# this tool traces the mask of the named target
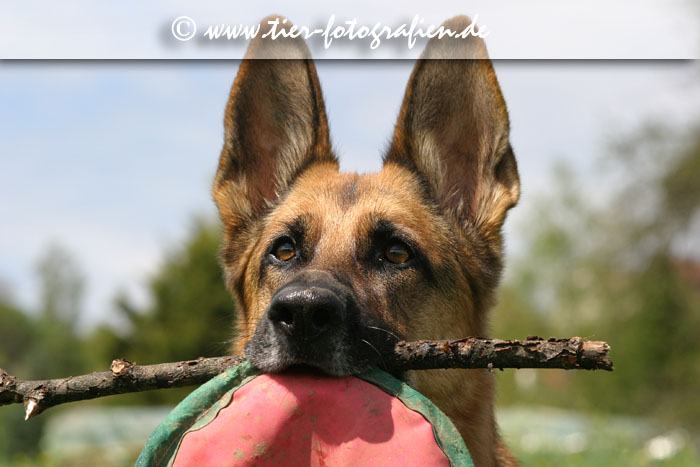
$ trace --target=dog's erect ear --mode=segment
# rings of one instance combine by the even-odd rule
[[[483,40],[472,35],[465,39],[444,37],[431,39],[413,71],[407,87],[391,146],[384,159],[385,164],[396,163],[417,172],[426,183],[439,206],[460,224],[469,223],[476,226],[490,239],[498,236],[507,210],[518,202],[519,194],[519,180],[515,158],[509,142],[509,124],[506,106]],[[472,23],[469,18],[462,16],[447,21],[442,25],[460,33]]]
[[[214,184],[213,195],[227,229],[234,232],[251,220],[288,188],[298,174],[314,163],[338,164],[332,153],[326,116],[319,82],[308,48],[302,39],[261,37],[271,29],[269,22],[278,19],[281,25],[286,19],[271,15],[262,21],[259,33],[252,41],[242,62],[232,88],[225,116],[225,140]]]

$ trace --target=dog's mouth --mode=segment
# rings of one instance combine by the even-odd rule
[[[297,345],[271,337],[266,338],[253,338],[245,347],[244,354],[248,360],[263,371],[269,373],[276,373],[284,371],[299,372],[319,372],[333,376],[347,376],[360,374],[366,371],[371,367],[378,367],[385,370],[390,370],[386,365],[386,357],[393,348],[394,344],[384,339],[380,342],[371,342],[364,337],[355,343],[337,343],[329,345],[318,344],[305,347],[306,343]]]
[[[262,321],[256,329],[255,336],[245,345],[244,352],[247,359],[258,368],[267,373],[292,372],[318,372],[328,375],[341,377],[360,374],[372,367],[377,367],[400,377],[401,375],[393,373],[386,363],[398,339],[394,333],[381,332],[382,328],[377,326],[365,327],[353,332],[313,339],[301,339],[297,341],[282,333],[277,332]]]
[[[345,376],[359,374],[373,366],[384,367],[386,356],[391,354],[399,337],[386,324],[359,305],[351,288],[338,282],[335,278],[327,274],[318,273],[299,278],[284,285],[273,296],[265,314],[258,323],[253,336],[244,349],[245,357],[264,372],[273,373],[300,367],[310,368],[335,376]]]

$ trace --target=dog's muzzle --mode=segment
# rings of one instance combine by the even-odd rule
[[[294,365],[315,367],[326,373],[339,376],[360,373],[368,367],[381,361],[381,353],[393,348],[392,333],[385,332],[386,325],[377,321],[359,306],[350,286],[343,284],[327,271],[304,271],[276,291],[265,314],[258,323],[251,339],[246,345],[244,351],[246,358],[265,372],[278,372]]]

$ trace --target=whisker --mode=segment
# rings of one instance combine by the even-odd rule
[[[397,335],[390,331],[379,327],[371,326],[366,326],[366,328],[371,329],[382,331],[392,336],[398,340],[400,341],[401,339]]]
[[[361,341],[365,343],[376,352],[379,356],[383,367],[386,367],[382,354],[368,341],[364,339],[360,339],[363,340]]]

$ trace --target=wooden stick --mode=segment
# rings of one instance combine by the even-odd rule
[[[605,342],[585,340],[579,337],[564,339],[529,337],[525,340],[510,340],[471,338],[447,341],[434,341],[400,342],[396,344],[394,354],[385,358],[387,369],[394,371],[457,368],[467,369],[522,368],[597,369],[612,371],[613,367],[609,355],[609,345]],[[243,360],[242,356],[226,356],[141,366],[123,359],[113,360],[109,371],[59,379],[36,381],[20,381],[0,368],[0,405],[23,403],[25,407],[25,421],[53,405],[119,394],[165,388],[182,387],[201,384]]]
[[[394,354],[387,364],[391,369],[400,371],[445,368],[462,368],[466,369],[489,368],[533,368],[607,370],[611,372],[613,368],[609,353],[610,348],[607,343],[600,341],[590,341],[577,337],[562,339],[551,338],[547,340],[534,336],[530,336],[525,340],[510,340],[471,338],[448,341],[432,341],[400,342],[396,345]]]

